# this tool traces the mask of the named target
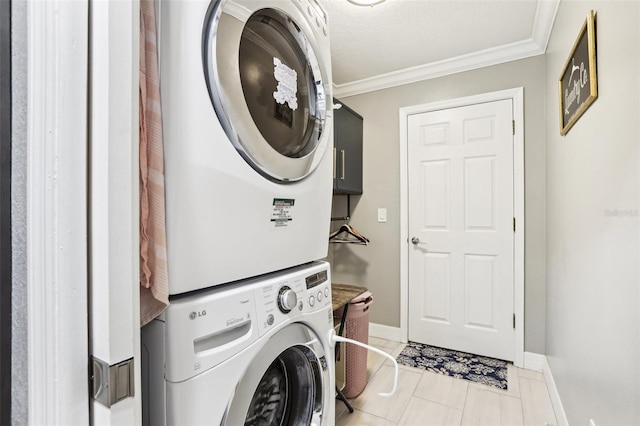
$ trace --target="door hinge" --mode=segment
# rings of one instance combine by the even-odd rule
[[[515,120],[512,120],[512,135],[515,135]]]
[[[134,359],[132,358],[113,365],[110,365],[103,361],[92,356],[91,359],[91,372],[90,383],[93,399],[99,402],[109,408],[116,403],[126,398],[134,396]]]
[[[513,221],[513,232],[516,233],[516,219],[514,216]]]
[[[514,312],[513,317],[513,329],[517,328],[516,327],[516,316]]]

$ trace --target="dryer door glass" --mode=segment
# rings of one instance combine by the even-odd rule
[[[308,18],[293,3],[275,2],[280,8],[266,7],[255,11],[239,9],[238,1],[215,2],[208,16],[209,21],[205,31],[205,73],[212,103],[227,135],[238,151],[253,168],[270,179],[280,181],[296,181],[304,178],[315,169],[331,141],[328,131],[326,93],[329,89],[329,83],[325,77],[328,73],[328,63],[324,65],[316,53],[318,49],[317,24],[309,25]],[[267,5],[274,2],[264,1],[259,5]],[[327,43],[326,35],[322,35],[323,42]]]
[[[307,58],[306,39],[296,24],[289,18],[273,10],[261,10],[251,16],[244,28],[240,44],[239,61],[241,81],[245,100],[255,124],[269,145],[281,154],[290,157],[301,157],[308,154],[314,150],[322,130],[322,119],[317,111],[324,108],[324,100],[319,103],[316,89],[314,71]]]

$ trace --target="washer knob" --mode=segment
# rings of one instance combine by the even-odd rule
[[[287,286],[283,286],[279,291],[278,298],[278,306],[281,311],[286,314],[290,312],[297,304],[297,294],[291,288]]]

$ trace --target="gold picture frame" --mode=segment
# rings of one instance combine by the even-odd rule
[[[581,29],[563,69],[558,82],[559,94],[559,101],[560,135],[565,135],[595,100],[598,96],[597,87],[596,35],[595,12],[591,9]],[[585,97],[584,90],[588,90]]]

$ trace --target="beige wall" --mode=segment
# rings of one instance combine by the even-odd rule
[[[562,1],[560,5],[547,52],[546,84],[547,244],[547,298],[546,353],[569,423],[586,426],[592,418],[597,425],[640,425],[640,303],[639,299],[640,167],[640,31],[640,3],[636,1],[581,2]],[[590,8],[597,12],[597,62],[599,97],[564,138],[559,135],[557,93],[557,80],[580,28]]]
[[[545,353],[545,277],[544,273],[545,251],[545,198],[544,89],[545,56],[527,59],[341,99],[364,117],[364,195],[351,197],[351,224],[372,241],[368,246],[332,244],[329,249],[334,281],[366,286],[374,293],[374,302],[370,316],[371,322],[394,327],[400,327],[400,217],[399,108],[524,86],[525,110],[525,213],[526,218],[525,237],[525,351]],[[334,196],[334,216],[344,216],[346,212],[345,196]],[[388,208],[388,223],[377,223],[377,208]]]

